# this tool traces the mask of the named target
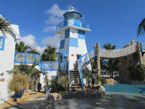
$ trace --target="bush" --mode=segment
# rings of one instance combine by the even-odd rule
[[[51,80],[51,86],[50,84],[51,92],[55,92],[59,93],[61,91],[65,91],[65,87],[62,87],[64,86],[55,79],[53,80]]]
[[[30,78],[26,75],[25,74],[17,73],[18,74],[13,74],[13,76],[9,84],[9,86],[8,86],[11,91],[15,91],[20,92],[23,88],[26,89],[29,87]]]
[[[61,77],[61,78],[59,82],[61,85],[62,83],[62,86],[66,89],[64,90],[68,90],[69,84],[69,80],[68,76],[65,76]]]
[[[133,67],[129,67],[128,69],[129,71],[129,75],[130,79],[134,80],[138,80],[141,81],[145,79],[145,65],[134,65]]]
[[[107,84],[106,79],[105,78],[101,78],[101,83],[103,84]]]

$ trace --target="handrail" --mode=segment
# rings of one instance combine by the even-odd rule
[[[83,75],[82,68],[83,64],[84,64],[89,61],[93,58],[95,57],[94,52],[94,50],[92,50],[82,56],[78,59],[78,70],[79,72],[80,78],[82,85],[82,89],[83,87]],[[91,55],[90,56],[90,54],[91,54]],[[83,58],[84,58],[84,59],[83,60]]]

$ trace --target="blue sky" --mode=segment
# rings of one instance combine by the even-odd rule
[[[55,34],[55,25],[59,22],[63,20],[62,14],[71,6],[75,7],[75,9],[83,13],[83,17],[82,20],[90,25],[90,27],[92,31],[86,34],[86,41],[88,50],[91,50],[96,43],[99,42],[101,47],[106,43],[108,42],[117,46],[117,48],[121,48],[132,40],[144,42],[145,41],[145,37],[136,37],[137,35],[137,29],[138,25],[145,16],[145,0],[0,0],[0,12],[2,15],[10,20],[12,24],[18,24],[20,28],[20,34],[22,38],[20,39],[23,41],[27,44],[37,49],[41,52],[47,45],[51,45],[57,47],[59,46],[59,42],[60,38],[59,36]]]

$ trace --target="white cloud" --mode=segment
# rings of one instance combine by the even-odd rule
[[[51,16],[47,19],[45,23],[49,25],[50,24],[55,24],[55,25],[61,22],[63,19],[64,18],[60,17],[52,15],[53,16]]]
[[[18,44],[21,40],[22,41],[26,44],[24,45],[27,45],[31,47],[34,49],[36,49],[38,52],[43,53],[43,49],[44,51],[45,47],[40,47],[40,44],[39,46],[35,39],[35,36],[34,36],[30,34],[29,35],[21,37],[22,38],[18,41],[17,42]]]
[[[68,10],[64,10],[60,9],[58,5],[57,4],[53,4],[53,6],[49,9],[46,11],[46,14],[50,15],[49,16],[49,18],[44,22],[48,25],[44,27],[43,32],[54,32],[54,26],[55,26],[62,21],[63,21],[63,14]]]
[[[52,33],[53,31],[53,34],[56,30],[56,26],[46,26],[45,28],[44,26],[43,32],[48,32],[48,31]]]
[[[48,14],[60,17],[62,17],[62,15],[67,11],[65,10],[60,9],[58,5],[57,4],[53,4],[53,6],[45,12],[48,13]]]
[[[42,40],[42,44],[49,45],[50,45],[58,49],[60,44],[60,36],[58,35],[54,35],[56,36],[49,36],[45,38]]]

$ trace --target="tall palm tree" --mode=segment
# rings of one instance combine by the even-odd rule
[[[102,69],[105,69],[110,72],[111,76],[112,79],[113,77],[113,71],[117,71],[119,69],[118,65],[119,61],[119,59],[102,59],[101,64]],[[113,50],[117,47],[116,46],[109,43],[105,43],[107,44],[104,44],[103,48],[105,48],[107,50]]]
[[[141,22],[138,27],[137,35],[140,35],[142,32],[144,35],[145,29],[145,17]]]
[[[3,34],[5,37],[5,32],[8,32],[10,30],[8,26],[10,26],[10,24],[9,20],[5,19],[4,17],[0,17],[0,32],[1,30]]]
[[[43,56],[41,56],[43,61],[56,61],[57,56],[56,52],[56,48],[54,47],[48,46],[44,51],[42,55]]]
[[[16,43],[16,49],[15,47],[16,52],[27,52],[28,50],[29,48],[30,50],[30,47],[26,45],[25,44],[25,43],[21,41],[20,43]]]

